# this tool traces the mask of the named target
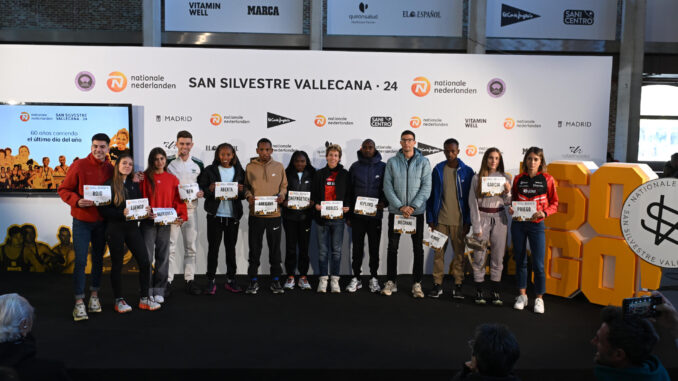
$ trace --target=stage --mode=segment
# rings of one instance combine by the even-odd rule
[[[297,289],[276,296],[268,290],[269,277],[261,277],[262,288],[258,295],[231,294],[223,289],[223,275],[218,278],[218,290],[215,296],[190,296],[184,292],[182,278],[175,279],[174,292],[159,311],[150,312],[137,309],[137,279],[135,275],[123,275],[125,295],[135,310],[123,316],[114,312],[109,276],[104,274],[102,297],[104,312],[90,315],[89,321],[75,323],[72,319],[71,277],[64,275],[2,273],[0,293],[17,292],[26,297],[35,308],[36,318],[33,333],[37,339],[39,357],[63,360],[74,379],[194,379],[201,375],[243,379],[296,379],[303,377],[330,379],[421,379],[425,377],[449,379],[471,355],[468,342],[476,325],[483,322],[498,322],[508,325],[520,343],[521,357],[517,365],[517,375],[525,380],[592,379],[594,349],[589,342],[600,324],[599,314],[601,307],[588,303],[582,294],[570,299],[545,296],[546,314],[533,314],[531,297],[529,310],[516,311],[511,308],[514,296],[513,277],[507,277],[503,283],[504,307],[474,305],[472,300],[473,286],[468,282],[465,286],[466,300],[453,302],[450,291],[452,279],[446,279],[445,292],[439,299],[413,299],[409,293],[411,282],[409,275],[398,278],[399,291],[391,297],[370,294],[366,286],[354,294],[318,294]],[[668,335],[664,335],[655,351],[671,374],[678,375],[678,352]],[[677,300],[676,280],[666,278],[662,283],[670,299]],[[425,293],[431,285],[431,277],[424,278]],[[246,277],[240,277],[241,286],[246,287]],[[342,288],[350,280],[342,277]]]

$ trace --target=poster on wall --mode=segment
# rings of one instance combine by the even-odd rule
[[[615,40],[617,13],[617,0],[565,0],[553,1],[531,0],[488,0],[487,5],[486,32],[488,37],[516,38],[551,39]]]
[[[327,0],[327,35],[361,35],[384,36],[425,36],[448,37],[462,37],[463,4],[462,0],[420,0],[415,2],[406,0],[375,0],[362,2],[338,0]]]

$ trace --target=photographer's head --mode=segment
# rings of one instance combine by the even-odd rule
[[[601,311],[602,324],[591,341],[597,350],[594,359],[596,363],[615,368],[623,368],[631,366],[640,366],[648,359],[658,339],[655,329],[647,319],[634,315],[624,315],[620,307],[607,306]]]
[[[487,376],[500,377],[504,377],[510,374],[513,370],[515,364],[520,356],[520,351],[518,343],[515,337],[506,326],[498,324],[482,324],[476,328],[474,339],[470,342],[473,357],[472,361],[476,370],[482,375]]]

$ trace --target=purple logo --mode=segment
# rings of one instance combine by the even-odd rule
[[[89,91],[93,89],[95,85],[95,76],[91,73],[86,71],[82,71],[76,75],[75,79],[75,83],[77,88],[82,91]]]
[[[498,78],[493,78],[495,79],[490,80],[487,85],[487,90],[489,95],[494,98],[498,98],[504,95],[504,94],[506,90],[506,85],[504,81]]]

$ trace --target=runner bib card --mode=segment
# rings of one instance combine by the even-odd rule
[[[126,200],[126,208],[128,209],[128,213],[126,217],[127,220],[137,220],[144,219],[148,217],[147,207],[149,206],[148,198],[143,198],[139,199]]]
[[[423,244],[437,251],[442,250],[448,238],[446,235],[436,230],[429,228],[423,240]]]
[[[504,190],[504,184],[506,183],[506,179],[503,177],[492,176],[494,177],[482,177],[481,194],[483,196],[492,196],[501,195]]]
[[[178,216],[174,208],[152,208],[153,212],[156,216],[153,222],[157,225],[169,225],[177,221]]]
[[[289,191],[288,195],[288,199],[287,208],[297,210],[307,209],[310,205],[310,199],[311,195],[310,192],[296,191]]]
[[[401,215],[394,215],[394,232],[400,234],[416,234],[416,217],[409,217],[407,218]]]
[[[378,199],[374,198],[358,196],[356,200],[354,211],[357,214],[369,216],[376,216],[377,210]]]
[[[225,200],[233,200],[237,199],[238,195],[238,182],[215,182],[215,199],[224,201]]]
[[[109,205],[111,202],[111,190],[110,186],[104,186],[84,185],[83,187],[84,199],[88,200],[93,201],[96,206]]]
[[[199,187],[197,183],[191,183],[189,184],[179,184],[178,187],[180,197],[183,202],[190,202],[198,199],[197,194],[199,191]]]
[[[254,214],[257,216],[263,216],[275,214],[277,211],[277,196],[259,196],[255,198],[255,205]]]
[[[536,201],[513,201],[512,204],[513,213],[512,218],[515,221],[530,221],[533,219],[532,217],[537,211]]]
[[[321,218],[326,219],[343,219],[343,201],[321,201]]]

